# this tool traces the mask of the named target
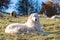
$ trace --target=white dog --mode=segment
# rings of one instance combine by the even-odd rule
[[[37,13],[32,13],[34,14],[31,14],[28,18],[27,22],[23,24],[17,23],[13,23],[7,26],[5,30],[5,33],[25,33],[34,32],[38,33],[38,32],[42,31],[40,22],[39,21],[39,17]]]

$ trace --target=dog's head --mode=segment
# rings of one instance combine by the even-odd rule
[[[32,13],[29,17],[29,19],[33,21],[34,22],[40,21],[39,20],[39,18],[38,13]]]

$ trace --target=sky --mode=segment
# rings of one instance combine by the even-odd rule
[[[18,1],[16,0],[11,0],[9,6],[9,8],[5,11],[7,12],[11,13],[9,12],[14,11],[19,12],[15,10],[17,9],[16,8],[19,6],[16,7],[16,4],[19,3],[19,0]],[[45,0],[38,0],[38,4],[41,5],[41,3],[47,1]],[[32,0],[34,1],[36,0]]]
[[[7,12],[11,13],[10,12],[15,10],[16,12],[16,4],[20,1],[18,0],[19,1],[15,0],[11,0],[9,6],[9,8],[5,11]]]

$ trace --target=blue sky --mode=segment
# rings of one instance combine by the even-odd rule
[[[9,6],[9,8],[5,11],[7,12],[11,13],[10,12],[15,10],[16,12],[16,4],[20,1],[18,0],[11,0]],[[41,3],[47,1],[45,0],[38,0],[39,5],[41,5]],[[34,1],[36,0],[32,0]]]
[[[45,0],[39,0],[40,3],[43,2],[47,1]]]
[[[42,2],[46,2],[46,0],[38,0],[39,4],[41,5]]]

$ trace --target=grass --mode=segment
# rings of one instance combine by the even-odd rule
[[[10,17],[9,14],[4,14],[4,15],[3,19],[1,16],[0,19],[0,40],[60,40],[60,19],[55,18],[57,19],[46,19],[42,17],[40,17],[40,21],[42,25],[42,29],[47,32],[49,32],[51,33],[47,35],[43,34],[32,33],[24,34],[11,34],[13,35],[7,34],[4,32],[7,25],[9,25],[9,24],[18,22],[19,23],[23,23],[27,21],[27,16],[18,16],[17,18],[13,17]]]

